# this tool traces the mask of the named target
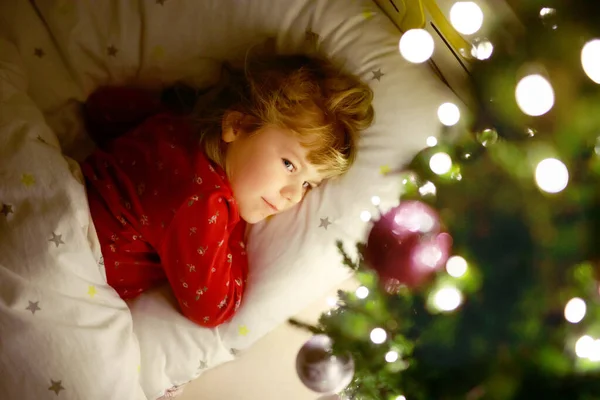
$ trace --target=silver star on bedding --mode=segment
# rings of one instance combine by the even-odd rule
[[[29,302],[29,306],[25,309],[31,311],[32,315],[34,315],[36,311],[42,310],[41,309],[39,306],[39,301],[34,302],[30,301]]]
[[[323,227],[326,231],[328,227],[328,226],[332,224],[329,220],[329,218],[327,217],[325,218],[320,218],[320,223],[319,228]]]
[[[59,395],[60,391],[65,390],[66,390],[62,385],[62,381],[60,380],[57,381],[51,380],[51,385],[48,389],[48,390],[54,391],[57,396]]]
[[[381,72],[381,69],[379,69],[371,72],[373,75],[371,79],[374,80],[380,81],[381,79],[385,74]]]
[[[49,241],[54,243],[56,247],[58,247],[62,244],[66,244],[65,243],[62,239],[62,235],[57,235],[56,233],[52,232],[52,237]]]

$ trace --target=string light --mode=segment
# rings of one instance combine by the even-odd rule
[[[535,173],[535,179],[539,188],[544,191],[550,193],[558,193],[565,189],[569,180],[569,173],[567,167],[560,160],[553,158],[543,159],[537,166]]]
[[[372,216],[372,215],[369,211],[365,210],[361,212],[360,216],[361,220],[365,222],[369,222],[371,220]]]
[[[441,105],[438,109],[437,114],[440,121],[443,125],[448,126],[454,126],[459,122],[460,118],[460,111],[458,107],[454,104],[449,102]]]
[[[467,271],[468,266],[466,261],[463,257],[459,256],[452,256],[447,260],[446,267],[448,274],[456,278],[462,277]]]
[[[369,294],[369,290],[368,288],[364,286],[360,286],[360,287],[356,289],[355,293],[357,297],[361,299],[365,299],[368,295]]]
[[[518,84],[516,90],[516,97],[517,103],[522,111],[526,114],[532,116],[540,116],[551,110],[554,104],[554,92],[550,83],[543,76],[536,74],[524,77]]]
[[[380,344],[384,342],[387,338],[387,334],[385,330],[381,328],[375,328],[371,331],[370,336],[370,338],[372,342],[376,344]]]
[[[596,83],[600,83],[600,39],[595,39],[586,43],[583,48],[581,54],[581,61],[584,71],[590,79]]]
[[[390,363],[394,362],[398,360],[399,356],[397,352],[392,350],[392,351],[387,352],[385,356],[385,360],[389,363]]]
[[[334,297],[328,297],[326,301],[327,301],[328,306],[333,307],[335,307],[337,304],[337,299]]]
[[[585,317],[586,311],[586,303],[580,298],[574,298],[569,301],[565,307],[564,311],[565,319],[569,322],[574,323],[579,323]]]
[[[403,34],[399,42],[399,49],[402,56],[408,61],[412,63],[422,63],[430,59],[434,51],[434,42],[430,33],[423,29],[411,29]]]
[[[468,1],[470,2],[456,2],[452,7],[450,11],[450,20],[452,25],[458,32],[467,35],[475,34],[483,25],[484,16],[480,7],[476,3]]]
[[[430,169],[436,174],[439,175],[447,174],[445,173],[449,172],[452,166],[452,161],[451,157],[447,154],[443,152],[435,153],[430,159],[429,164]]]
[[[433,136],[429,136],[426,141],[427,145],[427,146],[432,147],[436,146],[438,142],[437,138]]]
[[[372,196],[371,199],[371,203],[375,206],[379,206],[381,202],[381,200],[379,196]]]
[[[453,287],[445,287],[437,291],[434,296],[434,303],[437,308],[442,311],[451,311],[456,309],[462,302],[462,294],[457,288]]]
[[[592,348],[594,344],[594,339],[588,335],[584,335],[576,341],[575,349],[576,355],[580,358],[588,358],[592,351]]]

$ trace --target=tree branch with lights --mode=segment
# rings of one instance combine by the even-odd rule
[[[352,260],[344,253],[345,264],[354,269],[361,286],[354,292],[340,292],[337,305],[314,326],[292,322],[317,334],[300,350],[297,360],[298,375],[307,386],[320,393],[339,393],[339,398],[361,400],[600,399],[600,295],[597,277],[600,252],[600,37],[600,3],[585,0],[532,2],[520,2],[516,9],[521,25],[500,24],[488,39],[469,36],[474,46],[471,55],[486,53],[471,69],[478,104],[472,129],[457,139],[443,136],[427,145],[398,177],[403,187],[399,206],[382,213],[372,225],[366,244],[358,244],[359,260]],[[440,121],[447,126],[458,123],[458,107],[447,103],[439,108]],[[404,38],[424,36],[421,31],[405,34]],[[420,57],[402,54],[410,61],[425,61]],[[451,18],[458,32],[462,28]],[[416,47],[405,43],[404,50]]]

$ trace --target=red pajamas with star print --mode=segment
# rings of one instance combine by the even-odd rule
[[[85,179],[91,213],[101,245],[108,282],[124,299],[135,297],[146,290],[168,281],[184,315],[199,325],[213,327],[229,320],[240,306],[248,272],[244,240],[245,222],[241,220],[230,186],[223,170],[206,158],[195,131],[187,119],[170,113],[150,114],[160,111],[160,105],[145,93],[136,89],[108,88],[92,94],[86,105],[86,114],[89,130],[100,146],[81,166]]]

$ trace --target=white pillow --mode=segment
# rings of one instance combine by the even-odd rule
[[[249,244],[250,272],[247,292],[241,308],[233,320],[214,330],[197,327],[186,320],[166,302],[168,292],[158,290],[142,296],[131,304],[135,329],[142,352],[142,384],[148,396],[155,396],[171,385],[184,383],[210,367],[232,358],[231,349],[242,350],[321,296],[348,276],[349,272],[342,264],[334,242],[341,238],[349,251],[363,237],[367,225],[358,217],[362,211],[378,213],[369,201],[374,194],[381,198],[381,207],[388,207],[397,201],[400,181],[394,176],[381,173],[398,167],[426,144],[426,138],[440,132],[435,110],[442,102],[455,99],[424,65],[409,65],[398,53],[399,32],[371,0],[191,0],[71,2],[56,0],[36,4],[58,47],[47,52],[60,55],[61,65],[47,65],[32,56],[28,63],[32,97],[45,112],[49,123],[58,133],[64,148],[74,154],[85,146],[76,105],[100,85],[125,83],[135,81],[158,86],[170,84],[179,79],[192,80],[200,84],[214,82],[221,60],[240,57],[251,46],[273,37],[280,52],[291,52],[305,47],[307,40],[316,41],[326,54],[370,83],[375,93],[376,124],[364,134],[357,163],[346,176],[313,192],[294,210],[257,225],[251,231]],[[58,76],[70,75],[69,84],[58,87],[47,75],[55,70]]]

